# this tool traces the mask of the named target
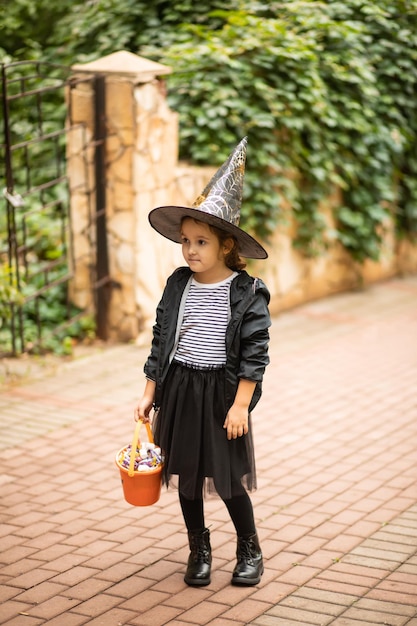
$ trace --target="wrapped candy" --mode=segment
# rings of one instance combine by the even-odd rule
[[[160,448],[153,443],[147,442],[142,442],[135,452],[134,470],[142,472],[152,470],[154,469],[163,463],[163,456]],[[119,464],[126,469],[129,469],[132,451],[132,446],[128,445],[120,451],[118,459]]]

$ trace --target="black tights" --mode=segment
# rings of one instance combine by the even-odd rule
[[[241,487],[241,494],[223,501],[227,508],[237,533],[238,537],[248,537],[256,533],[252,503],[249,496],[245,489]],[[198,499],[190,500],[184,497],[180,491],[179,498],[181,507],[186,526],[189,532],[195,532],[203,530],[205,527],[203,503],[203,499]]]

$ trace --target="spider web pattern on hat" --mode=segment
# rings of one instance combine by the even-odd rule
[[[246,150],[247,138],[244,138],[235,149],[228,159],[218,170],[206,186],[202,193],[193,204],[194,207],[216,216],[238,227],[240,219],[240,209],[242,201],[243,191],[243,183],[245,171]]]

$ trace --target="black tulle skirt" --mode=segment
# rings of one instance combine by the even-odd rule
[[[171,366],[164,384],[160,409],[155,416],[153,424],[155,442],[161,447],[165,455],[163,481],[166,485],[179,486],[182,495],[190,500],[202,497],[202,484],[204,493],[216,493],[223,499],[229,499],[234,496],[241,495],[243,489],[250,491],[256,488],[256,477],[251,420],[249,415],[249,430],[247,434],[236,439],[228,440],[223,424],[226,416],[225,397],[225,369],[198,369],[173,362]],[[180,477],[178,481],[172,477]]]

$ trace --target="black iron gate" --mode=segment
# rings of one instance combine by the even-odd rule
[[[0,355],[53,349],[64,352],[70,348],[74,338],[97,331],[99,337],[106,339],[106,314],[108,298],[109,279],[106,236],[104,147],[105,143],[105,124],[104,77],[71,78],[68,68],[43,63],[27,62],[1,64],[1,117],[4,142],[1,146],[0,163],[0,181],[4,181],[0,194]],[[89,264],[95,304],[94,311],[80,310],[70,302],[69,287],[77,261],[72,244],[70,205],[66,158],[68,128],[75,129],[72,123],[69,92],[80,81],[93,81],[95,88],[95,180],[88,196],[95,206],[89,208]],[[87,160],[87,148],[83,156]]]

